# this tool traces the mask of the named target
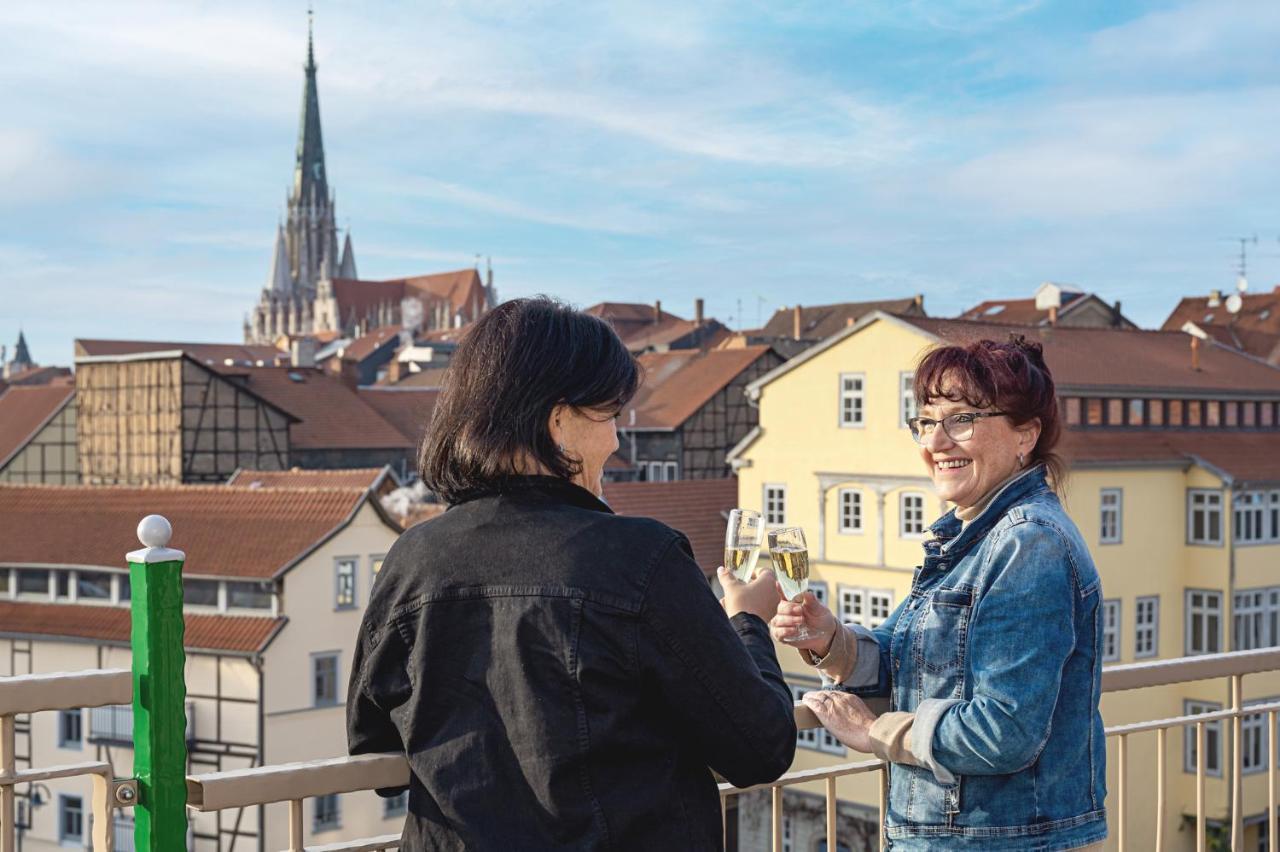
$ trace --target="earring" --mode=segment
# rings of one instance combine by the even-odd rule
[[[1025,466],[1025,458],[1023,453],[1019,452],[1017,455],[1017,459],[1019,467]]]
[[[565,447],[562,443],[558,443],[557,445],[558,451],[562,454],[566,453],[565,452]]]

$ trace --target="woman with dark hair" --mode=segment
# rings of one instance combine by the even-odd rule
[[[712,769],[739,786],[773,781],[792,763],[796,734],[791,698],[765,625],[780,600],[771,571],[746,585],[723,571],[724,604],[717,603],[682,534],[653,520],[615,516],[601,500],[603,464],[618,447],[615,417],[637,389],[639,367],[604,321],[540,297],[507,302],[481,318],[463,339],[449,370],[419,461],[423,480],[450,505],[442,516],[409,529],[389,552],[373,590],[356,644],[347,700],[349,749],[355,753],[404,751],[411,767],[408,812],[400,849],[722,849],[720,801]]]
[[[965,346],[944,346],[927,353],[914,376],[919,415],[908,422],[938,495],[956,507],[931,526],[909,596],[878,629],[841,623],[816,600],[780,603],[771,627],[775,638],[788,642],[802,625],[818,638],[793,643],[832,687],[803,697],[826,727],[850,748],[875,754],[891,764],[886,833],[892,850],[1039,850],[1100,849],[1107,832],[1105,809],[1105,733],[1098,707],[1101,683],[1100,583],[1088,549],[1054,491],[1062,484],[1063,465],[1053,451],[1061,431],[1054,385],[1039,346],[1015,335],[1007,344],[984,340]],[[891,711],[877,717],[858,696],[889,697]]]

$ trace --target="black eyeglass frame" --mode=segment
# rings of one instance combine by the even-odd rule
[[[906,423],[916,444],[922,444],[927,437],[926,433],[921,429],[921,425],[925,423],[933,424],[933,429],[940,423],[946,435],[954,442],[961,443],[971,439],[973,435],[973,426],[979,419],[995,417],[1008,416],[1007,412],[958,412],[937,420],[930,418],[915,417],[907,419]],[[969,435],[964,438],[958,438],[953,435],[949,423],[953,425],[961,423],[966,423],[970,425]],[[959,418],[970,418],[963,421]]]

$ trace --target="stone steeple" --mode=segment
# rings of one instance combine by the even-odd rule
[[[26,341],[22,330],[20,330],[15,349],[15,354],[11,364],[16,370],[26,369],[35,365],[32,361]]]
[[[322,138],[313,41],[313,23],[309,11],[307,61],[304,67],[305,79],[292,192],[292,200],[314,201],[319,200],[328,201],[329,196]]]
[[[341,257],[341,261],[338,273],[338,277],[346,279],[357,279],[358,277],[350,233],[349,229],[346,235]]]

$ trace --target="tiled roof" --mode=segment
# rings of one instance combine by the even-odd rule
[[[379,305],[388,303],[397,306],[405,296],[414,295],[446,300],[455,313],[473,305],[484,305],[484,289],[478,271],[472,268],[400,279],[379,281],[335,278],[331,282],[342,322],[362,319]]]
[[[1150,429],[1070,429],[1065,431],[1059,449],[1066,459],[1074,464],[1138,463],[1190,463],[1198,458],[1241,483],[1280,483],[1280,432],[1261,431]]]
[[[209,365],[219,366],[230,360],[238,364],[256,364],[259,360],[266,364],[279,364],[288,362],[288,354],[271,346],[261,345],[116,340],[76,339],[75,344],[76,355],[92,357],[128,355],[142,353],[181,350],[196,360]]]
[[[896,314],[924,313],[914,297],[901,299],[843,303],[801,307],[801,338],[815,340],[827,338],[872,312],[878,310]],[[794,337],[794,307],[778,309],[760,332],[765,336],[778,337]]]
[[[604,320],[610,323],[619,337],[625,341],[660,326],[685,322],[683,318],[663,310],[658,310],[656,306],[651,304],[602,302],[584,309],[584,313]],[[631,349],[638,348],[628,343]]]
[[[388,325],[379,327],[356,339],[341,349],[342,360],[350,362],[359,362],[373,354],[393,339],[397,340],[402,327],[398,325]]]
[[[8,377],[0,381],[0,386],[7,384],[12,386],[27,385],[68,384],[73,382],[72,370],[68,367],[50,366],[35,366],[12,374]]]
[[[0,485],[0,563],[124,566],[126,554],[139,548],[135,532],[138,521],[148,514],[162,513],[174,527],[172,546],[187,553],[185,574],[270,579],[343,526],[369,494],[364,488],[298,490],[219,485],[158,487]]]
[[[362,387],[357,391],[360,397],[415,445],[421,440],[429,423],[440,392],[437,388],[405,386],[400,383],[394,386],[380,386]]]
[[[74,396],[74,387],[70,385],[23,385],[8,388],[0,393],[0,469],[37,434]]]
[[[637,357],[645,375],[641,387],[619,422],[621,428],[675,429],[691,417],[718,392],[770,350],[768,346],[757,345],[734,349],[700,350],[676,350],[660,353],[647,353]],[[636,412],[634,424],[630,419],[630,411]]]
[[[1280,334],[1275,334],[1233,326],[1211,325],[1197,327],[1218,342],[1241,350],[1264,360],[1273,365],[1280,365]]]
[[[1036,298],[1021,299],[991,300],[984,301],[963,312],[959,318],[969,320],[1001,324],[1035,325],[1048,320],[1049,310],[1036,308]],[[1083,294],[1075,293],[1063,293],[1064,299],[1069,299],[1063,307],[1073,305]]]
[[[354,488],[370,489],[386,474],[386,467],[348,469],[305,469],[295,468],[285,471],[272,471],[240,469],[226,482],[227,486],[242,486],[248,488]]]
[[[1280,334],[1280,284],[1273,291],[1241,294],[1243,304],[1241,311],[1233,315],[1226,308],[1223,300],[1231,291],[1220,293],[1218,305],[1210,307],[1208,296],[1192,297],[1183,297],[1161,327],[1165,331],[1178,331],[1188,321],[1202,327],[1232,325],[1241,329],[1264,332],[1270,334]]]
[[[390,387],[409,387],[427,389],[441,389],[448,367],[439,367],[420,370],[416,372],[402,372],[399,381],[392,383]]]
[[[684,533],[691,543],[695,558],[706,575],[711,576],[723,561],[727,513],[738,504],[738,482],[736,478],[681,480],[670,482],[631,482],[605,483],[604,497],[617,514],[654,518]]]
[[[1192,370],[1191,336],[1183,332],[1067,327],[1021,327],[1015,330],[1005,325],[923,317],[901,317],[897,318],[947,342],[964,342],[979,339],[1007,340],[1012,331],[1043,344],[1046,361],[1058,387],[1137,388],[1162,391],[1245,392],[1280,395],[1280,370],[1233,350],[1209,342],[1199,347],[1199,370]]]
[[[628,349],[634,352],[641,352],[648,349],[661,349],[684,341],[686,346],[704,346],[708,348],[714,348],[733,335],[716,320],[705,320],[700,326],[696,321],[673,319],[655,325],[651,324],[641,326],[635,331],[625,335],[619,332],[621,338]]]
[[[123,607],[47,604],[24,602],[0,601],[0,635],[52,635],[84,639],[92,641],[128,644],[130,640],[131,611]],[[185,623],[184,645],[187,649],[240,653],[253,653],[263,651],[287,620],[283,618],[186,613],[184,617]]]
[[[478,303],[482,306],[484,300],[483,285],[478,271],[472,267],[448,272],[419,276],[403,279],[407,289],[449,300],[452,308],[457,311]]]
[[[412,446],[413,441],[385,419],[339,378],[319,370],[283,367],[239,368],[223,373],[238,378],[244,387],[301,420],[290,427],[290,444],[294,449],[322,449],[343,448],[354,449],[399,448]]]

